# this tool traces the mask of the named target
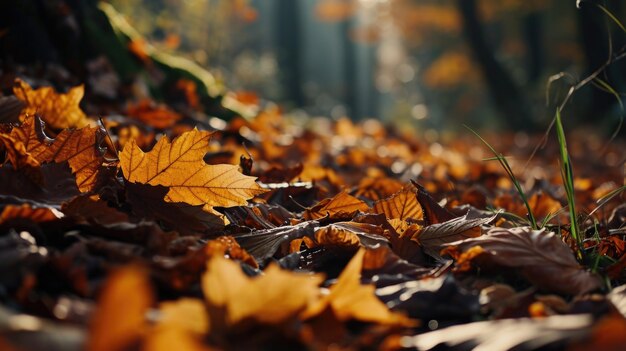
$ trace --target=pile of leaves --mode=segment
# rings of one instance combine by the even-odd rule
[[[620,349],[626,341],[625,235],[626,209],[618,189],[624,178],[620,167],[607,165],[625,146],[614,143],[599,158],[577,163],[575,157],[599,152],[599,143],[570,141],[579,177],[575,181],[583,238],[582,260],[577,260],[559,174],[556,145],[547,144],[519,175],[534,215],[543,228],[530,229],[526,209],[499,164],[481,160],[489,156],[479,145],[462,138],[442,144],[430,135],[419,137],[383,126],[380,122],[318,119],[297,123],[269,103],[251,120],[206,118],[148,100],[132,102],[101,119],[87,116],[80,107],[82,85],[61,93],[46,85],[37,89],[16,79],[12,94],[1,99],[0,146],[3,158],[0,170],[0,347],[6,350],[93,350],[333,349],[485,349],[492,350],[569,349]],[[497,146],[503,150],[525,154],[519,135]]]

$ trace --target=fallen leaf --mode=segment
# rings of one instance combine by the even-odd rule
[[[36,160],[40,163],[54,162],[59,163],[67,161],[76,177],[76,182],[81,192],[93,191],[98,182],[98,178],[104,161],[104,150],[100,147],[106,133],[101,127],[86,127],[78,129],[66,129],[59,133],[55,139],[48,138],[43,132],[43,125],[39,118],[32,116],[26,116],[21,126],[12,130],[11,137],[25,145],[25,150]]]
[[[519,269],[522,275],[529,281],[542,290],[564,294],[579,295],[601,288],[601,279],[596,275],[583,269],[576,260],[570,248],[556,234],[540,230],[531,230],[528,226],[509,229],[501,228],[493,228],[482,236],[448,244],[447,252],[455,252],[464,253],[479,245],[481,253],[468,258],[472,263],[482,266],[494,265],[500,267]],[[464,264],[459,259],[458,264]],[[474,259],[481,256],[481,260]]]
[[[53,211],[47,207],[42,207],[36,208],[26,204],[20,205],[5,205],[0,214],[0,224],[2,224],[17,219],[26,219],[37,223],[53,221],[58,219],[62,214]]]
[[[106,283],[102,291],[96,311],[92,319],[89,331],[89,336],[86,347],[87,351],[123,351],[139,342],[147,326],[145,314],[153,302],[153,294],[148,280],[143,270],[134,266],[129,266],[113,273]]]
[[[208,213],[214,206],[229,207],[246,204],[248,199],[265,192],[255,181],[255,177],[243,176],[235,165],[207,165],[203,160],[204,155],[208,152],[210,132],[194,130],[182,134],[171,143],[164,135],[149,153],[144,153],[132,139],[119,155],[121,168],[125,179],[132,183],[164,186],[169,189],[164,199],[169,202],[183,202],[192,205],[204,205]]]
[[[211,329],[226,330],[243,321],[253,321],[257,323],[274,325],[284,323],[292,320],[318,298],[319,292],[318,286],[323,280],[322,275],[299,274],[288,271],[284,271],[274,264],[269,265],[262,276],[250,278],[243,273],[239,264],[219,256],[214,256],[207,264],[207,271],[202,277],[202,288],[209,310],[210,323]]]
[[[358,320],[356,321],[375,323],[386,325],[397,325],[410,326],[415,325],[415,321],[410,320],[404,315],[390,311],[385,304],[375,296],[375,285],[360,285],[361,270],[365,253],[365,249],[360,249],[354,256],[342,272],[337,281],[330,289],[330,293],[309,307],[303,314],[303,319],[310,319],[321,314],[327,309],[331,309],[336,318],[341,321]]]
[[[440,258],[439,252],[443,245],[456,241],[468,238],[475,238],[481,236],[481,230],[480,226],[488,223],[495,219],[498,213],[491,215],[487,215],[477,211],[470,211],[466,215],[440,223],[434,224],[424,227],[421,231],[414,235],[412,239],[422,245],[426,253],[435,258]]]
[[[77,128],[86,126],[90,121],[80,108],[79,104],[84,95],[84,86],[82,85],[72,88],[65,94],[59,94],[51,87],[44,87],[34,90],[24,81],[17,79],[13,91],[16,97],[25,103],[26,107],[21,112],[21,120],[28,116],[38,115],[49,125],[54,129]]]
[[[135,118],[148,125],[158,129],[165,129],[174,126],[182,117],[181,115],[165,106],[167,105],[158,104],[148,99],[144,99],[134,104],[130,105],[127,110],[127,114],[131,117]]]
[[[353,222],[338,222],[322,227],[315,231],[314,238],[318,245],[327,245],[348,248],[356,248],[360,246],[371,247],[375,247],[381,245],[386,245],[388,241],[383,228],[373,224]]]
[[[348,194],[348,191],[343,191],[331,198],[324,199],[316,205],[305,210],[302,217],[307,220],[319,219],[327,216],[330,218],[350,218],[356,211],[365,211],[369,209],[366,203]]]
[[[416,196],[416,192],[415,188],[411,186],[404,187],[404,189],[388,198],[379,201],[374,204],[373,209],[374,213],[384,214],[389,219],[410,220],[419,220],[423,219],[423,211],[422,207],[418,201]]]

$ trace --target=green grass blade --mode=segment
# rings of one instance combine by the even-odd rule
[[[555,125],[558,139],[560,156],[561,172],[566,193],[570,218],[570,232],[577,245],[577,257],[582,260],[582,238],[580,234],[576,212],[574,186],[574,181],[573,170],[567,147],[565,134],[561,118],[560,109],[557,109],[556,114],[556,121]]]
[[[524,191],[512,170],[506,158],[502,154],[497,152],[490,144],[475,131],[465,124],[464,127],[474,134],[483,144],[489,148],[494,155],[493,160],[497,160],[503,168],[513,183],[516,189],[528,212],[528,218],[530,222],[533,229],[539,229],[536,219],[528,202],[527,197]]]

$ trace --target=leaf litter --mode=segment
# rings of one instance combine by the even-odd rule
[[[101,121],[82,110],[83,86],[71,87],[65,95],[49,87],[31,88],[24,80],[16,80],[12,96],[20,116],[1,123],[0,222],[4,234],[0,238],[0,345],[19,350],[39,350],[43,344],[58,350],[127,350],[316,349],[451,350],[617,349],[626,341],[624,252],[623,198],[614,195],[580,225],[585,235],[584,261],[576,260],[558,177],[555,145],[545,147],[530,167],[541,167],[543,181],[521,174],[534,215],[542,221],[542,230],[530,230],[525,206],[516,196],[507,174],[493,163],[481,161],[481,150],[465,138],[432,142],[371,120],[360,122],[319,119],[304,128],[269,104],[253,119],[232,118],[229,122],[198,118],[197,97],[172,106],[148,100],[135,100]],[[575,179],[581,208],[589,212],[624,179],[620,171],[603,166],[603,174],[597,174],[598,160],[586,160]],[[515,145],[502,141],[502,150],[519,153]],[[581,154],[592,151],[572,141]]]

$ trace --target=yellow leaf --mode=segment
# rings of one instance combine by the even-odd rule
[[[307,209],[303,214],[303,217],[307,220],[318,219],[327,216],[331,218],[349,217],[349,216],[357,211],[365,211],[369,208],[366,203],[348,194],[346,190],[341,192],[333,197],[323,200],[319,203],[311,208]]]
[[[146,327],[145,313],[152,304],[153,298],[152,291],[145,273],[139,268],[132,266],[116,271],[107,281],[101,294],[97,309],[91,321],[89,336],[86,347],[87,351],[119,351],[126,350],[140,339]]]
[[[336,284],[331,287],[329,295],[320,300],[303,313],[303,318],[308,319],[319,315],[328,308],[332,309],[335,316],[341,321],[358,320],[358,321],[375,323],[387,325],[403,325],[410,326],[416,323],[403,315],[390,311],[387,306],[375,296],[375,285],[361,285],[360,280],[360,275],[364,257],[366,250],[361,248],[355,255],[345,268],[339,277]]]
[[[209,328],[209,321],[205,305],[202,300],[194,298],[182,298],[176,301],[161,303],[159,307],[161,317],[157,327],[182,329],[191,333],[201,335],[205,334]]]
[[[169,202],[183,202],[193,205],[205,205],[205,210],[210,211],[213,206],[228,207],[246,205],[248,199],[265,192],[255,181],[256,178],[243,175],[238,170],[238,166],[225,164],[215,165],[207,165],[202,159],[209,149],[209,142],[210,132],[194,130],[182,134],[171,143],[164,135],[149,153],[144,153],[133,140],[126,144],[123,150],[119,155],[121,167],[124,177],[128,182],[168,187],[169,190],[164,199]]]
[[[388,198],[379,201],[374,204],[373,211],[374,213],[383,214],[389,219],[397,219],[404,220],[411,219],[416,220],[423,219],[423,210],[416,196],[416,189],[411,186],[404,187],[404,189]]]
[[[251,320],[261,324],[277,325],[291,320],[308,307],[319,295],[319,285],[324,280],[321,275],[299,274],[283,270],[273,264],[268,267],[260,277],[250,278],[245,275],[238,264],[219,256],[215,256],[207,263],[207,270],[202,279],[202,287],[209,309],[209,314],[211,318],[211,329],[229,327],[245,320]],[[222,320],[214,320],[221,315],[211,311],[223,311]]]
[[[53,128],[58,129],[62,129],[76,127],[82,127],[88,124],[89,120],[83,111],[80,109],[79,104],[84,95],[84,86],[82,85],[72,88],[65,94],[59,94],[51,87],[44,87],[34,90],[24,81],[17,79],[13,91],[16,97],[26,103],[26,107],[22,110],[21,119],[26,116],[40,115],[45,122]]]

